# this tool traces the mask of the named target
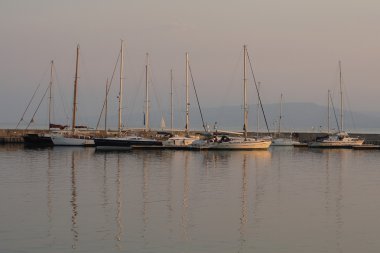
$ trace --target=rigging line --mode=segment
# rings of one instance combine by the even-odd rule
[[[40,80],[38,85],[37,86],[37,87],[34,92],[34,93],[29,102],[23,114],[22,115],[22,116],[16,127],[16,129],[18,128],[19,124],[23,121],[25,120],[23,119],[34,98],[36,93],[40,86],[42,82],[42,81],[44,78],[49,69],[48,67],[43,73]]]
[[[98,121],[96,126],[96,130],[98,130],[98,129],[100,122],[105,106],[106,102],[110,89],[112,85],[112,83],[116,70],[118,63],[120,59],[120,52],[119,52],[115,65],[113,71],[108,87],[106,93],[106,98],[104,100],[100,115],[99,116]]]
[[[53,71],[55,75],[56,79],[56,86],[58,90],[58,93],[62,104],[64,115],[65,113],[66,120],[69,120],[70,116],[69,118],[68,114],[66,110],[67,108],[66,106],[63,98],[61,89],[60,88],[60,84],[58,74],[55,67],[55,64],[53,64]],[[53,107],[54,109],[54,104]]]
[[[181,103],[180,94],[182,94],[181,87],[182,86],[178,85],[176,87],[175,83],[174,70],[173,71],[173,109],[174,107],[174,103],[176,102],[176,106],[177,105],[173,111],[174,118],[177,119],[177,122],[173,121],[173,128],[175,128],[174,125],[180,126],[184,125],[182,114],[182,110]],[[174,100],[176,100],[175,102]]]
[[[354,118],[352,109],[350,101],[348,95],[347,89],[345,87],[344,80],[342,79],[343,86],[342,84],[343,93],[345,94],[346,101],[347,101],[346,105],[347,104],[350,115],[350,116],[352,123],[352,128],[355,129],[356,129],[356,122]]]
[[[128,115],[133,115],[137,109],[136,108],[137,98],[141,99],[141,97],[139,97],[141,87],[145,85],[143,82],[143,81],[145,74],[145,64],[144,64],[141,72],[137,87],[137,91],[135,96],[133,96],[132,103],[130,105],[130,114]]]
[[[240,60],[243,53],[243,48],[242,50],[241,48],[240,53],[237,57],[234,62],[234,67],[230,73],[229,74],[231,77],[228,81],[227,80],[225,92],[221,95],[221,100],[220,98],[221,103],[217,106],[223,108],[224,104],[223,103],[231,93],[231,90],[236,79],[238,71],[241,65],[241,60]],[[222,117],[223,113],[223,110],[218,110],[218,111],[215,118],[217,119],[224,118]]]
[[[339,133],[341,131],[337,115],[335,109],[333,101],[331,94],[330,92],[330,99],[333,110],[334,115],[336,122]]]
[[[158,106],[158,110],[160,111],[161,115],[161,117],[163,117],[165,122],[165,117],[164,117],[165,115],[161,105],[161,103],[159,99],[158,94],[155,88],[155,86],[153,82],[153,72],[151,67],[147,68],[149,69],[149,73],[150,73],[149,77],[148,77],[150,81],[149,83],[151,87],[152,87],[154,92],[154,96]]]
[[[259,91],[256,81],[250,57],[247,51],[247,54],[250,66],[251,71],[253,78],[253,79],[257,93],[259,99],[259,103],[262,111],[265,122],[267,128],[268,134],[270,133],[266,117],[263,107]]]
[[[194,79],[193,76],[190,65],[189,63],[189,69],[192,82],[194,90],[196,97],[197,102],[201,117],[204,130],[205,130],[206,133],[207,131],[206,126],[204,120],[200,104],[197,92],[195,85]]]
[[[159,110],[161,114],[161,121],[163,117],[164,121],[165,121],[165,113],[162,106],[161,107],[161,102],[159,98],[158,93],[154,84],[153,79],[155,75],[154,75],[152,67],[149,67],[148,69],[150,74],[149,77],[150,77],[150,81],[149,83],[153,89],[154,93],[154,96],[156,100],[158,107]]]
[[[27,130],[32,122],[34,121],[34,117],[36,114],[43,100],[46,95],[48,90],[49,90],[49,85],[46,90],[45,91],[45,92],[38,105],[33,115],[31,120],[30,121],[25,130]]]
[[[18,123],[16,127],[16,129],[17,129],[19,125],[24,119],[23,119],[26,113],[34,98],[41,84],[42,83],[39,83],[32,96],[26,108],[21,117],[21,118]]]

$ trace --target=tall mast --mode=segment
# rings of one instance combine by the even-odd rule
[[[189,77],[189,72],[188,74],[189,67],[188,54],[186,51],[186,124],[185,129],[186,133],[188,133],[189,127],[189,95],[188,84],[190,83],[188,81]]]
[[[329,135],[330,133],[330,90],[328,90],[328,112],[327,125],[327,129]]]
[[[342,81],[342,77],[341,66],[341,61],[339,61],[339,75],[340,91],[340,115],[341,129],[339,130],[343,131],[344,127],[343,129],[343,100]]]
[[[119,98],[118,119],[118,130],[119,136],[121,135],[122,125],[122,103],[123,85],[123,47],[123,40],[121,40],[120,59],[120,79],[119,94],[118,98]]]
[[[145,123],[146,130],[149,130],[150,126],[149,128],[149,79],[148,75],[149,59],[149,55],[150,54],[146,53],[146,64],[145,68],[146,74],[145,79],[146,77],[146,100]]]
[[[49,130],[51,129],[50,124],[51,126],[51,115],[52,99],[52,92],[53,76],[53,65],[54,63],[52,59],[51,64],[50,74],[49,91],[49,103],[48,112],[49,116],[48,114],[49,121],[48,119],[49,125]]]
[[[72,122],[72,130],[74,133],[76,124],[76,119],[77,101],[77,87],[78,75],[78,71],[79,53],[79,44],[77,45],[76,60],[76,67],[75,74],[74,87],[73,104]]]
[[[105,126],[104,124],[105,128],[105,132],[107,132],[107,119],[108,103],[108,79],[107,77],[106,86],[106,91],[105,95],[106,93],[105,102]]]
[[[247,137],[247,122],[248,118],[247,104],[246,87],[247,86],[246,71],[247,50],[246,45],[243,46],[244,50],[244,71],[243,69],[244,75],[243,81],[244,85],[243,90],[244,94],[243,95],[244,113],[244,124],[243,128],[244,132],[244,137],[246,141]]]
[[[173,117],[174,119],[173,114],[173,70],[171,69],[170,73],[170,77],[171,83],[170,81],[171,86],[170,91],[170,98],[171,98],[170,102],[170,106],[171,120],[171,129],[173,132]]]
[[[260,117],[259,112],[260,103],[259,98],[259,94],[257,94],[257,117],[256,121],[257,119],[257,139],[259,136],[259,125],[260,127],[259,120],[259,115]],[[258,92],[260,89],[261,82],[258,82]]]
[[[280,112],[278,128],[278,135],[280,138],[281,128],[282,112],[282,101],[283,95],[281,92],[280,99]]]

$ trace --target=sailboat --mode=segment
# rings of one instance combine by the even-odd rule
[[[134,146],[161,146],[162,142],[158,140],[148,138],[144,138],[139,136],[122,136],[122,106],[123,84],[123,41],[121,41],[120,58],[120,81],[119,92],[118,124],[118,136],[116,137],[98,138],[94,138],[95,146],[97,150],[130,150]],[[148,94],[149,96],[148,83],[148,55],[147,53],[146,76],[146,102],[145,121],[146,131],[150,130],[149,127],[149,101]]]
[[[48,133],[32,133],[24,135],[23,138],[25,146],[34,147],[38,146],[39,147],[48,147],[53,146],[53,143],[51,137],[51,131],[54,130],[61,129],[61,130],[65,128],[66,126],[56,124],[52,124],[51,121],[53,93],[52,91],[53,87],[53,77],[54,61],[52,60],[50,64],[50,79],[48,89],[45,93],[45,95],[47,91],[49,91],[48,112]],[[36,90],[29,103],[29,104],[16,127],[17,130],[17,128],[23,119],[24,116],[37,90]],[[33,118],[32,119],[29,123],[28,127],[34,121]],[[37,109],[35,113],[36,113],[38,109]]]
[[[84,135],[77,131],[78,126],[76,124],[77,99],[77,95],[78,73],[79,51],[79,45],[77,45],[76,56],[76,66],[74,84],[73,106],[72,117],[72,127],[71,131],[67,131],[56,133],[51,135],[52,143],[53,141],[54,146],[93,146],[95,141],[89,136]]]
[[[355,137],[350,137],[347,132],[346,133],[343,129],[344,120],[343,122],[343,101],[342,80],[341,63],[339,60],[339,73],[340,95],[340,125],[339,130],[337,133],[329,135],[324,138],[319,138],[315,141],[308,144],[309,148],[351,148],[354,146],[360,146],[364,143],[364,139]],[[330,93],[329,96],[330,98]],[[329,118],[328,121],[329,123]]]
[[[268,149],[271,144],[271,140],[266,138],[248,138],[247,134],[248,124],[248,113],[247,94],[246,90],[247,86],[246,67],[247,63],[247,58],[248,54],[246,45],[243,46],[244,52],[244,64],[243,68],[244,76],[243,89],[244,93],[243,97],[244,111],[244,124],[243,128],[244,132],[244,137],[237,137],[225,135],[216,135],[203,144],[199,145],[199,148],[203,148],[213,150],[257,150],[261,149],[263,150]]]
[[[186,55],[186,117],[185,132],[185,136],[179,136],[177,135],[170,138],[162,143],[164,147],[176,149],[186,149],[195,141],[199,140],[199,138],[192,136],[189,135],[189,104],[190,106],[189,99],[189,56],[187,52]],[[171,128],[173,124],[173,119],[171,119]],[[173,113],[171,110],[171,115],[173,115]]]
[[[273,139],[272,142],[271,146],[292,146],[296,144],[300,144],[300,142],[296,141],[291,138],[293,136],[290,136],[290,138],[279,137],[281,136],[281,129],[282,111],[282,101],[283,95],[281,92],[280,101],[280,110],[278,128],[278,138]]]

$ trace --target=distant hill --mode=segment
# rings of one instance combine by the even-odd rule
[[[327,131],[327,107],[311,103],[284,103],[281,125],[282,131]],[[215,108],[202,108],[205,123],[208,124],[210,129],[213,129],[214,123],[217,122],[217,128],[226,130],[241,131],[243,126],[243,111],[241,106],[226,106]],[[351,132],[359,131],[363,132],[373,131],[367,129],[379,129],[374,132],[380,131],[380,114],[373,113],[344,111],[344,129]],[[264,107],[267,122],[271,131],[277,131],[278,127],[279,111],[279,104],[266,104]],[[144,115],[142,111],[138,113],[129,113],[126,109],[123,119],[127,128],[140,128],[144,127]],[[190,129],[201,130],[202,128],[201,118],[197,108],[190,108]],[[256,121],[257,110],[256,105],[249,105],[249,118],[248,131],[256,131],[257,127],[257,119]],[[150,118],[151,128],[157,129],[160,128],[162,113],[151,108]],[[180,112],[176,111],[174,117],[174,128],[180,129],[184,129],[185,123],[185,111]],[[92,116],[82,117],[78,120],[79,124],[86,124],[91,127],[95,128],[98,118],[97,114]],[[116,129],[117,121],[117,115],[109,111],[108,124],[108,128]],[[337,129],[334,113],[331,110],[330,119],[330,129]],[[260,110],[260,131],[266,131],[265,121]],[[170,114],[165,111],[166,128],[170,128]],[[336,116],[339,121],[339,107],[336,111]],[[102,118],[99,129],[102,129],[104,120]],[[46,119],[41,122],[48,122]]]
[[[313,130],[317,131],[321,129],[327,130],[327,107],[311,103],[283,103],[281,127],[284,131],[309,131]],[[241,106],[226,106],[218,108],[202,108],[204,119],[211,129],[216,121],[218,129],[241,130],[243,125],[243,111]],[[344,129],[351,131],[362,129],[369,129],[380,128],[380,116],[373,113],[355,112],[344,111]],[[269,127],[272,131],[278,129],[279,110],[279,104],[267,104],[263,106]],[[195,107],[190,110],[190,129],[202,129],[201,118],[199,112]],[[127,127],[143,127],[143,112],[138,114],[126,115]],[[249,107],[249,130],[254,132],[257,128],[257,120],[256,122],[257,108],[255,104]],[[174,116],[174,128],[183,129],[185,124],[185,117],[183,111],[180,116],[177,112]],[[150,120],[152,128],[159,128],[161,120],[161,113],[152,111]],[[337,126],[334,114],[331,109],[330,116],[330,129],[337,128]],[[265,122],[260,110],[260,129],[265,132],[266,129]],[[169,113],[165,113],[166,126],[170,128],[170,117]],[[109,122],[116,122],[117,116],[109,117]],[[339,107],[336,111],[336,116],[339,121]]]

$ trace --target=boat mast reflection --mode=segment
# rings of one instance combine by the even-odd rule
[[[116,182],[116,217],[115,219],[117,227],[116,232],[115,238],[116,242],[116,247],[120,250],[122,249],[121,244],[121,239],[123,236],[124,232],[123,221],[122,212],[123,208],[122,191],[121,171],[120,164],[120,155],[118,152],[117,157],[117,161]]]
[[[47,150],[48,159],[47,173],[46,171],[47,181],[47,208],[48,214],[47,212],[48,218],[48,232],[47,237],[49,238],[51,235],[52,226],[53,214],[53,203],[52,198],[53,192],[52,194],[53,180],[52,172],[51,159],[51,149]]]
[[[182,233],[183,239],[187,241],[190,240],[188,231],[189,227],[188,213],[189,207],[189,177],[188,172],[189,174],[188,168],[189,152],[184,152],[185,156],[184,163],[184,184],[183,189],[182,208],[181,225],[182,229]]]
[[[75,249],[78,241],[79,239],[79,234],[77,230],[77,217],[78,213],[77,194],[76,178],[75,157],[75,153],[73,150],[71,158],[71,202],[70,200],[72,212],[71,219],[71,230],[73,234],[73,241],[72,248]]]
[[[247,163],[247,159],[248,155],[247,154],[243,154],[242,172],[241,199],[241,210],[240,225],[239,229],[240,237],[240,246],[242,249],[244,242],[246,241],[245,234],[246,236],[246,231],[245,227],[248,221],[248,178]]]

